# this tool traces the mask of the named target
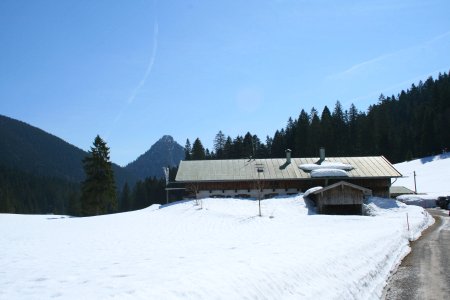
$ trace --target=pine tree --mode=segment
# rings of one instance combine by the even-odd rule
[[[291,146],[289,145],[286,147],[290,147],[293,152],[294,156],[301,157],[301,156],[305,157],[307,146],[309,143],[309,131],[310,124],[309,120],[310,118],[308,114],[302,109],[297,122],[296,126],[294,143],[295,144]]]
[[[97,135],[91,148],[87,155],[83,160],[83,167],[87,178],[82,183],[82,196],[81,194],[82,211],[83,215],[88,216],[110,213],[116,211],[118,205],[117,200],[116,189],[112,167],[109,155],[109,149],[104,141]]]
[[[232,158],[233,148],[233,142],[231,137],[229,136],[228,136],[225,142],[224,149],[223,154],[224,152],[224,159],[228,159]]]
[[[206,155],[205,150],[199,138],[197,138],[194,142],[192,148],[191,160],[202,160],[206,158]]]
[[[185,155],[185,160],[190,160],[191,158],[192,149],[191,146],[189,139],[187,139],[186,142],[184,149]]]
[[[224,157],[224,151],[226,140],[226,138],[222,131],[219,131],[216,135],[214,141],[214,149],[216,156],[216,158],[221,159],[225,158]]]
[[[344,112],[340,101],[337,101],[332,115],[333,137],[332,135],[333,140],[332,140],[334,147],[334,155],[340,156],[344,156],[346,153],[345,149],[347,144],[347,121],[345,118],[346,114]]]
[[[240,158],[250,158],[250,157],[254,158],[255,156],[255,149],[253,139],[253,137],[250,132],[247,132],[245,136],[244,137],[242,144],[242,157]]]
[[[82,212],[81,209],[81,205],[78,193],[73,192],[69,195],[68,206],[68,211],[67,213],[72,216],[81,216]]]
[[[333,142],[334,138],[333,122],[332,120],[331,113],[327,106],[325,106],[322,112],[320,120],[321,120],[320,127],[320,138],[319,142],[321,147],[325,147],[326,150],[329,155],[335,155],[335,146]]]
[[[128,183],[125,183],[121,193],[120,200],[120,211],[124,212],[132,209],[132,200],[131,198],[130,191]]]

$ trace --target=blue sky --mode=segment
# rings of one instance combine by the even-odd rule
[[[308,111],[314,106],[321,112],[325,104],[332,108],[338,99],[346,109],[353,102],[361,111],[377,101],[379,94],[392,95],[409,88],[411,84],[450,70],[450,0],[412,1],[294,1],[284,0],[234,1],[173,0],[159,1],[43,1],[1,0],[0,8],[0,113],[21,120],[53,134],[85,150],[89,149],[96,135],[100,134],[111,147],[111,160],[123,166],[136,159],[164,134],[171,134],[181,145],[198,137],[211,149],[214,136],[220,130],[233,137],[250,131],[262,138],[285,126],[289,116],[296,118],[302,108]]]

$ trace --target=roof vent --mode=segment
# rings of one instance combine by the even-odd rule
[[[291,162],[291,152],[293,152],[289,149],[286,149],[286,164],[290,164]]]
[[[325,148],[323,147],[321,147],[319,152],[320,156],[319,164],[321,164],[324,160],[325,162]]]

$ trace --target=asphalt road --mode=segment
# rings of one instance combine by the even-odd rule
[[[391,277],[384,291],[384,299],[440,299],[450,299],[450,218],[447,211],[436,209],[428,209],[428,211],[436,220],[435,224],[422,233],[422,237],[416,241],[411,243],[411,253],[405,257],[398,269]]]

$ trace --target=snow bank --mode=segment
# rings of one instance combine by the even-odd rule
[[[436,203],[437,197],[432,195],[421,195],[413,194],[411,195],[402,195],[397,197],[396,199],[406,204],[411,205],[415,205],[420,206],[424,208],[432,208],[436,207]]]
[[[435,221],[427,211],[420,207],[414,206],[410,206],[396,200],[374,197],[370,197],[364,205],[369,215],[376,216],[382,216],[390,218],[402,219],[407,229],[409,224],[408,238],[411,240],[415,240],[420,237],[422,231],[432,225]]]
[[[203,199],[203,210],[189,201],[127,213],[87,218],[67,218],[56,216],[0,215],[0,299],[46,299],[50,298],[71,299],[240,299],[378,299],[391,271],[409,251],[408,238],[417,237],[431,222],[428,214],[420,207],[405,205],[395,201],[372,198],[366,206],[372,216],[332,216],[311,214],[302,196],[295,196],[261,201],[263,217],[258,217],[258,201],[227,199]],[[407,232],[406,215],[408,213],[411,231]]]

